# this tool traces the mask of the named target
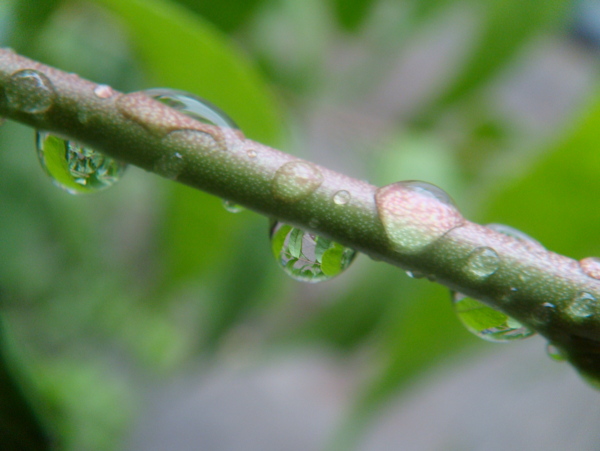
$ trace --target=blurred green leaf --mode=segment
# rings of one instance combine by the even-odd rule
[[[356,31],[368,16],[368,13],[374,2],[373,0],[333,0],[333,5],[338,21],[342,27],[348,31]]]
[[[125,23],[153,80],[168,87],[186,90],[209,100],[230,115],[248,137],[272,145],[278,144],[281,136],[281,116],[273,96],[257,71],[240,52],[236,50],[216,28],[178,5],[165,0],[94,0],[118,14]]]
[[[594,207],[600,197],[600,125],[600,96],[596,95],[592,104],[583,115],[572,123],[564,138],[550,145],[530,168],[526,169],[492,193],[486,205],[484,216],[487,222],[502,222],[520,229],[542,242],[551,250],[578,258],[590,255],[600,255],[600,209]]]
[[[245,22],[249,21],[258,8],[266,0],[222,0],[218,1],[210,0],[178,0],[179,3],[184,5],[205,18],[217,26],[224,31],[231,32],[243,26]]]
[[[572,4],[572,0],[487,0],[477,5],[485,7],[481,36],[475,38],[475,47],[469,59],[462,69],[460,74],[449,86],[437,100],[433,106],[435,112],[438,108],[447,106],[463,99],[479,88],[506,67],[518,51],[534,37],[544,31],[563,23],[569,17],[568,12]]]

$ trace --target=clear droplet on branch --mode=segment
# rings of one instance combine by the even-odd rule
[[[464,223],[464,219],[449,196],[440,188],[425,182],[417,181],[404,181],[378,188],[376,195],[376,203],[379,217],[392,247],[398,252],[406,254],[413,254],[418,253],[436,241],[453,228],[460,226]]]
[[[594,257],[588,257],[579,261],[580,266],[583,272],[588,276],[592,278],[600,280],[600,258]]]
[[[465,274],[472,280],[480,281],[484,280],[496,272],[500,265],[500,259],[495,250],[489,247],[478,247],[471,252],[467,258],[467,260],[463,270]]]
[[[511,317],[477,300],[456,292],[451,292],[455,311],[463,324],[468,330],[477,336],[485,340],[493,342],[506,342],[526,338],[535,334],[535,332]]]
[[[552,360],[557,361],[564,361],[567,359],[566,358],[558,347],[550,343],[548,343],[546,349],[546,351],[548,355]]]
[[[145,94],[178,111],[201,122],[211,125],[238,130],[240,129],[233,120],[225,113],[217,107],[209,102],[193,94],[179,90],[163,88],[156,88],[143,91]]]
[[[600,307],[595,297],[589,293],[584,292],[580,292],[571,300],[566,309],[566,312],[576,320],[582,320],[591,317],[597,313],[600,313]]]
[[[292,161],[281,165],[275,174],[272,185],[272,192],[274,197],[282,201],[293,202],[303,200],[313,193],[323,182],[323,175],[317,166],[309,162],[303,161]]]
[[[334,203],[338,205],[345,205],[349,202],[351,198],[351,194],[347,191],[345,190],[342,190],[338,191],[334,194],[333,199]]]
[[[113,185],[121,178],[127,165],[92,149],[80,145],[73,141],[65,139],[44,131],[38,131],[36,139],[38,158],[43,168],[53,180],[54,184],[64,189],[71,194],[79,194],[100,191]]]
[[[487,224],[486,227],[504,235],[511,237],[528,245],[543,250],[545,249],[542,244],[525,233],[519,230],[509,226],[502,224],[491,223],[493,224]]]
[[[333,241],[301,230],[280,222],[275,222],[271,228],[270,235],[272,251],[278,263],[285,272],[296,280],[304,282],[313,283],[329,280],[344,271],[352,262],[356,255],[356,251]]]
[[[10,107],[25,113],[35,114],[46,113],[54,103],[56,95],[54,87],[52,83],[43,73],[30,69],[26,69],[15,72],[11,75],[5,86],[5,94]]]
[[[223,205],[226,210],[231,213],[238,213],[244,210],[244,207],[232,201],[228,200],[223,200]]]

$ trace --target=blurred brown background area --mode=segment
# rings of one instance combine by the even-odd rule
[[[447,289],[360,256],[347,271],[330,281],[312,285],[292,281],[276,265],[270,251],[267,220],[249,211],[233,215],[222,208],[222,201],[131,167],[112,189],[91,196],[71,196],[54,187],[38,165],[32,130],[8,121],[0,127],[0,287],[4,361],[13,378],[1,386],[2,413],[24,409],[19,421],[24,449],[97,450],[365,450],[596,450],[598,446],[598,394],[567,365],[547,358],[544,340],[538,337],[505,345],[485,343],[467,332],[455,316]],[[305,0],[151,0],[0,0],[0,45],[125,92],[161,86],[187,90],[221,107],[254,139],[378,185],[406,179],[426,180],[445,189],[471,221],[508,223],[539,239],[548,249],[577,258],[600,254],[600,209],[595,208],[600,190],[600,102],[597,91],[600,32],[600,2],[593,0]]]

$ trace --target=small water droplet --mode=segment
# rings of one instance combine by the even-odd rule
[[[568,305],[566,310],[568,314],[572,315],[576,319],[583,319],[588,318],[594,315],[598,310],[598,303],[595,297],[589,293],[583,292],[579,292]]]
[[[452,297],[455,311],[463,324],[468,330],[477,336],[485,340],[493,342],[506,342],[526,338],[535,334],[535,332],[511,317],[477,300],[456,292],[452,292]]]
[[[547,354],[552,360],[557,361],[564,361],[567,359],[566,358],[558,347],[550,343],[548,343],[546,347],[546,350]]]
[[[404,181],[385,186],[378,189],[375,198],[379,215],[386,233],[394,249],[398,252],[409,254],[417,253],[441,237],[450,230],[463,224],[464,219],[449,196],[441,189],[428,183],[417,181]]]
[[[500,263],[500,259],[495,250],[489,247],[478,247],[471,252],[467,258],[466,264],[464,267],[464,272],[470,279],[477,280],[483,280],[495,273],[499,267]]]
[[[356,251],[332,241],[279,222],[275,222],[270,232],[272,251],[278,263],[285,272],[297,281],[312,283],[328,280],[344,271],[352,262],[356,255]]]
[[[256,158],[257,156],[257,152],[255,150],[251,149],[250,149],[248,150],[247,151],[247,156],[252,159]]]
[[[532,319],[537,323],[543,324],[547,323],[551,321],[556,311],[556,307],[553,303],[547,302],[543,302],[539,307],[535,308],[534,314]]]
[[[27,69],[15,72],[11,75],[5,87],[5,94],[10,106],[15,109],[22,112],[34,114],[44,113],[50,109],[54,102],[56,95],[54,87],[49,79],[43,74],[35,70]]]
[[[407,270],[406,273],[409,277],[416,279],[426,278],[425,277],[427,276],[425,274],[418,271],[413,271]]]
[[[238,213],[244,210],[244,209],[241,205],[237,204],[232,201],[228,200],[223,200],[223,205],[226,210],[231,213]]]
[[[48,132],[38,131],[36,139],[39,160],[46,172],[52,177],[54,184],[73,194],[95,192],[110,187],[120,179],[125,169],[125,164],[117,161],[94,150],[80,145],[72,141],[61,138]]]
[[[154,88],[142,91],[147,95],[160,102],[203,123],[216,126],[238,130],[239,128],[233,120],[229,116],[216,106],[198,96],[184,91],[165,88]]]
[[[298,201],[304,199],[314,192],[323,183],[323,177],[319,169],[312,163],[301,161],[293,161],[283,164],[276,172],[273,181],[272,188],[274,197],[280,200],[291,202]]]
[[[170,153],[170,152],[162,155],[156,162],[154,166],[154,172],[163,176],[164,177],[172,180],[176,180],[178,175],[179,175],[185,166],[185,162],[182,155],[178,152]]]
[[[486,227],[504,235],[514,238],[522,242],[535,247],[540,248],[540,250],[545,250],[544,246],[539,242],[520,230],[514,228],[503,224],[491,223],[493,224],[487,224]]]
[[[588,276],[592,278],[600,280],[600,258],[594,257],[588,257],[579,261],[580,266],[583,272]]]
[[[349,202],[351,198],[351,194],[347,191],[345,190],[342,190],[338,191],[334,194],[333,199],[334,203],[338,205],[345,205]]]
[[[116,94],[116,91],[112,89],[109,85],[103,84],[101,84],[96,86],[94,90],[94,94],[98,97],[103,99],[107,99],[111,97]]]

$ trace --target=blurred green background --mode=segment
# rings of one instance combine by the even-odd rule
[[[0,298],[2,362],[0,377],[0,449],[117,450],[157,450],[492,449],[485,440],[519,426],[528,449],[546,449],[544,438],[571,440],[564,428],[538,429],[534,421],[505,425],[493,413],[523,411],[530,405],[528,388],[543,386],[531,415],[542,415],[559,391],[585,419],[598,401],[567,367],[545,367],[543,340],[507,346],[484,344],[464,330],[454,315],[446,288],[421,280],[411,280],[398,269],[361,257],[337,279],[312,286],[290,280],[275,264],[269,249],[267,219],[247,211],[235,215],[224,210],[221,200],[133,168],[110,190],[89,196],[72,196],[54,187],[37,163],[33,130],[7,120],[0,130]],[[0,0],[0,45],[125,92],[155,87],[180,88],[204,97],[228,113],[248,137],[378,185],[405,179],[422,179],[446,189],[471,221],[507,223],[535,237],[551,250],[577,258],[600,254],[600,209],[593,207],[600,193],[600,96],[597,88],[600,23],[600,1],[515,0]],[[487,420],[443,427],[445,420],[483,395]],[[405,405],[437,423],[413,427],[408,413],[390,427],[405,431],[400,438],[386,440],[384,423]],[[502,370],[467,372],[498,351],[502,347]],[[508,385],[511,365],[527,368],[535,368]],[[470,381],[453,389],[457,399],[444,397],[445,382]],[[577,436],[590,439],[576,449],[589,449],[596,423]],[[425,437],[438,437],[440,445],[423,443]],[[430,409],[412,406],[431,398]],[[538,378],[556,374],[542,385]]]

